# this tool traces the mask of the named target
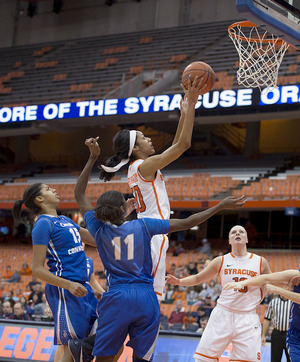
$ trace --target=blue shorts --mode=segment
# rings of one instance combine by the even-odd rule
[[[130,341],[126,344],[133,349],[136,356],[143,359],[149,360],[154,350],[154,346],[158,335],[160,323],[160,309],[158,301],[152,285],[142,284],[125,284],[116,286],[110,287],[108,292],[104,292],[97,308],[98,314],[98,325],[93,352],[94,356],[109,356],[116,355],[123,344],[129,333]]]
[[[300,360],[300,332],[295,330],[289,329],[287,333],[287,336],[286,343],[290,358],[291,362],[299,362]]]
[[[77,297],[67,290],[48,284],[45,287],[45,292],[46,298],[52,312],[55,324],[54,331],[54,344],[67,345],[70,339],[81,339],[86,337],[89,335],[91,328],[97,317],[94,298],[96,298],[92,289],[88,283],[82,283],[89,293],[84,297]]]

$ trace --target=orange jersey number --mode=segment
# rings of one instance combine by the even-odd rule
[[[242,281],[247,279],[248,278],[240,277],[242,278],[236,277],[232,279],[236,282]],[[246,293],[248,291],[248,287],[246,286],[240,289],[238,289],[239,292]]]
[[[138,212],[144,212],[146,209],[145,203],[144,203],[142,195],[140,190],[138,186],[136,184],[133,188],[133,193],[136,201],[137,209]]]

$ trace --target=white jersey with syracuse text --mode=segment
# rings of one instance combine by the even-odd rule
[[[222,263],[219,272],[221,279],[221,285],[223,286],[228,283],[242,281],[261,274],[262,262],[262,258],[255,254],[248,252],[246,256],[240,257],[235,256],[231,253],[222,256]],[[263,298],[262,289],[256,286],[254,287],[245,287],[239,290],[232,289],[228,290],[223,290],[220,297],[217,302],[217,304],[233,311],[242,312],[248,312],[255,311],[256,307],[258,306]]]
[[[168,197],[165,185],[162,174],[158,169],[155,179],[150,181],[146,180],[140,175],[139,170],[139,166],[143,163],[144,159],[139,159],[130,164],[128,171],[128,183],[133,192],[137,205],[137,210],[138,218],[143,218],[145,217],[161,219],[169,219],[170,215],[170,206]]]

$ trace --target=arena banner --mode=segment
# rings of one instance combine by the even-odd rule
[[[54,332],[53,327],[39,327],[31,326],[28,324],[10,324],[4,325],[2,319],[0,326],[0,361],[18,360],[47,361],[54,361],[54,357],[57,347],[53,344],[54,336]]]
[[[28,323],[16,323],[18,324],[5,323],[5,320],[0,320],[0,361],[10,362],[11,361],[53,361],[57,346],[53,345],[53,340],[54,334],[52,326],[44,325],[33,326]],[[154,362],[194,362],[193,356],[200,339],[199,335],[193,334],[187,335],[165,332],[164,334],[160,334],[155,347]],[[118,362],[132,362],[132,348],[125,346],[124,351]],[[267,345],[262,347],[261,362],[270,362],[270,346],[268,342]],[[232,349],[230,344],[220,358],[220,362],[229,362]],[[285,356],[281,362],[286,362]]]
[[[180,109],[181,94],[173,94],[171,95],[160,95],[144,97],[133,97],[118,99],[113,99],[58,103],[58,104],[53,103],[41,105],[33,105],[9,107],[4,107],[0,108],[0,124],[16,122],[41,121],[59,119],[67,119],[121,115],[143,114],[148,113],[173,111]],[[293,104],[299,103],[300,99],[300,85],[288,85],[275,88],[267,92],[262,91],[261,93],[251,88],[245,89],[214,91],[199,96],[198,102],[195,109],[203,109],[207,110],[236,108],[241,107],[251,107],[260,108],[265,106]]]

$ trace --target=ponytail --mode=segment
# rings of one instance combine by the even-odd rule
[[[18,200],[14,203],[13,210],[13,216],[16,221],[20,223],[24,223],[24,222],[21,217],[21,212],[23,202],[27,208],[32,211],[34,215],[38,215],[42,209],[36,204],[35,199],[36,197],[41,195],[42,185],[42,183],[35,183],[27,188],[24,192],[22,200]]]
[[[13,217],[16,222],[20,224],[20,223],[24,223],[24,222],[21,217],[21,212],[22,204],[25,202],[22,200],[17,200],[14,204],[12,212],[13,213]]]
[[[117,171],[126,164],[133,158],[132,153],[133,148],[136,142],[137,132],[135,131],[130,131],[125,129],[120,131],[114,136],[113,141],[113,146],[115,155],[111,157],[107,160],[105,165],[101,165],[101,170],[99,178],[105,181],[110,181],[114,176]]]
[[[101,170],[100,171],[99,179],[103,179],[106,183],[106,181],[110,181],[115,175],[116,172],[107,172],[100,166],[97,167]],[[123,159],[115,155],[111,157],[105,162],[105,165],[109,167],[113,167],[117,165]]]

